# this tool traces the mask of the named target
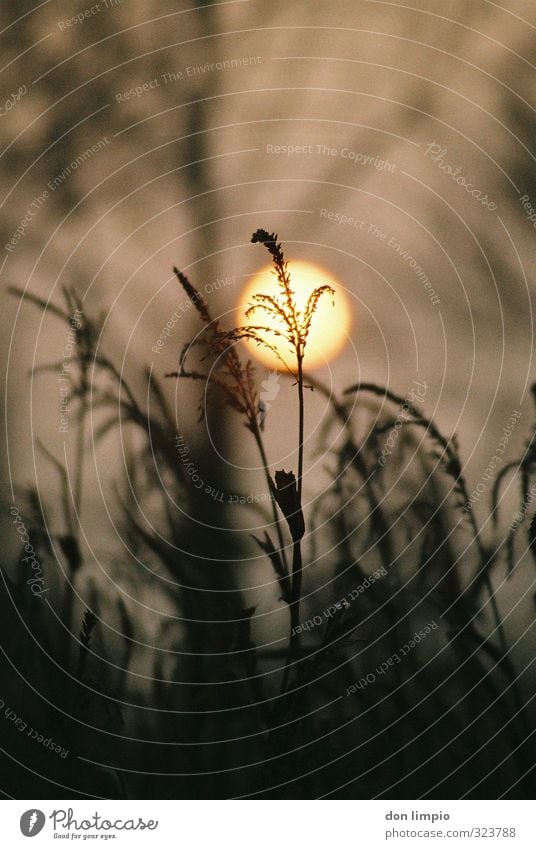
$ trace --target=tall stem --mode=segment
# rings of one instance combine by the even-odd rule
[[[298,378],[299,421],[298,434],[298,468],[297,487],[299,507],[301,510],[302,504],[303,455],[304,453],[304,403],[303,380],[303,352],[299,349],[297,353]],[[294,541],[293,559],[291,617],[291,644],[293,633],[292,622],[299,623],[299,615],[301,595],[302,575],[301,540]]]
[[[299,646],[299,635],[298,628],[300,620],[300,608],[302,581],[302,569],[301,538],[293,541],[292,582],[290,612],[290,623],[289,648],[282,688],[283,692],[286,688],[288,679],[290,664]],[[299,507],[301,511],[302,501],[303,458],[304,450],[304,403],[303,380],[303,350],[297,349],[299,418],[298,427],[298,465],[297,488]]]
[[[300,619],[300,603],[301,595],[302,573],[301,540],[297,540],[293,545],[293,574],[292,595],[290,611],[290,645],[297,645],[299,643],[297,629]]]
[[[297,482],[298,498],[301,506],[302,487],[303,467],[304,422],[304,403],[303,380],[303,353],[299,352],[297,357],[298,373],[298,387],[299,409],[299,433],[298,438],[299,442],[298,449],[298,477]]]
[[[291,594],[291,602],[289,607],[290,613],[290,627],[288,651],[281,688],[281,693],[286,692],[290,670],[290,665],[299,648],[300,640],[300,635],[298,631],[298,627],[300,622],[300,606],[302,567],[301,548],[301,541],[298,540],[293,543],[293,555],[292,572],[293,578]]]
[[[285,545],[280,523],[275,499],[273,493],[273,484],[270,476],[265,448],[259,428],[256,422],[252,426],[253,434],[260,453],[263,469],[271,499],[273,520],[277,536],[280,554],[286,571],[288,571],[288,565],[286,555]]]
[[[298,350],[298,482],[298,499],[300,510],[302,506],[301,500],[302,496],[303,474],[303,448],[305,413],[305,405],[303,401],[303,351]],[[294,552],[292,560],[292,610],[294,616],[291,615],[291,620],[295,618],[299,623],[300,615],[300,608],[302,573],[301,546],[301,540],[297,540],[294,545]]]

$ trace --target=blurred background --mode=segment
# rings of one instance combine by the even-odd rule
[[[69,751],[64,760],[0,714],[6,738],[1,789],[6,796],[232,797],[519,796],[529,792],[532,765],[534,617],[533,565],[526,532],[532,515],[533,245],[536,210],[534,150],[535,15],[530,2],[345,0],[289,3],[102,0],[92,5],[52,0],[1,7],[2,67],[0,109],[2,349],[5,420],[2,462],[3,672],[5,707]],[[283,711],[262,712],[277,692],[288,634],[288,612],[269,558],[255,540],[272,521],[261,464],[240,416],[217,400],[204,409],[202,383],[164,377],[177,369],[181,347],[203,328],[172,270],[183,270],[228,328],[236,324],[243,291],[270,257],[249,239],[259,226],[279,234],[288,260],[311,262],[347,294],[350,330],[339,354],[311,372],[316,391],[307,392],[304,506],[308,525],[303,617],[321,616],[383,563],[390,577],[365,593],[343,655],[326,654],[325,622],[306,639],[323,653],[313,677],[306,658],[296,670],[296,696]],[[368,479],[400,407],[380,395],[342,395],[358,382],[386,386],[403,402],[420,385],[423,400],[415,404],[459,450],[466,488],[462,491],[423,428],[406,428],[377,490]],[[297,469],[296,388],[289,378],[258,361],[255,374],[267,412],[263,435],[271,469]],[[432,620],[439,625],[397,673],[346,697],[346,688],[376,669]],[[17,509],[40,566],[46,594],[30,591],[11,509]],[[520,459],[503,478],[496,529],[489,510],[495,476]],[[182,439],[202,486],[196,489],[176,443]],[[505,545],[520,508],[519,533]]]

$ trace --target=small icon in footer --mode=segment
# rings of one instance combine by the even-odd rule
[[[46,819],[44,813],[37,809],[31,809],[22,814],[20,821],[20,828],[23,835],[29,837],[37,836],[44,827]]]

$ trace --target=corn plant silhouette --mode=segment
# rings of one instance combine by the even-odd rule
[[[170,712],[169,738],[176,741],[177,694],[194,719],[179,729],[189,755],[179,777],[172,752],[163,768],[161,747],[143,763],[152,779],[142,786],[149,799],[163,791],[190,798],[250,795],[316,798],[335,793],[346,798],[407,797],[409,775],[414,797],[452,798],[511,793],[533,795],[530,780],[535,760],[531,719],[502,623],[491,577],[506,557],[509,575],[519,568],[513,548],[518,527],[526,521],[529,545],[536,559],[536,518],[532,515],[536,436],[532,427],[525,454],[499,471],[493,490],[493,515],[498,514],[502,482],[509,473],[519,474],[522,486],[520,511],[505,540],[498,527],[496,537],[485,544],[476,517],[464,510],[468,495],[457,439],[443,435],[434,421],[410,404],[394,454],[384,466],[380,461],[386,433],[396,426],[405,397],[366,381],[336,392],[304,373],[304,354],[319,298],[333,294],[328,286],[314,290],[302,311],[297,306],[286,261],[276,235],[259,229],[252,238],[270,252],[279,286],[277,297],[255,295],[246,316],[252,323],[226,330],[185,275],[174,270],[203,325],[203,333],[180,349],[177,376],[198,381],[243,420],[261,455],[277,541],[269,524],[257,543],[269,558],[290,613],[288,648],[257,647],[250,631],[255,607],[237,608],[218,603],[199,611],[198,588],[212,588],[213,572],[206,579],[177,552],[184,534],[190,534],[192,552],[204,546],[199,533],[163,506],[161,516],[176,547],[170,550],[120,501],[122,520],[137,549],[157,562],[182,590],[170,596],[180,616],[191,623],[178,638],[165,622],[160,632],[173,650],[188,651],[179,671],[185,687],[178,692],[155,648],[153,659],[154,688],[149,694],[158,707]],[[26,677],[45,681],[74,719],[57,729],[68,750],[92,757],[99,744],[99,726],[117,737],[106,757],[110,797],[126,797],[130,789],[122,778],[122,727],[139,735],[138,721],[113,705],[136,703],[129,679],[137,626],[120,598],[116,614],[123,639],[105,642],[106,628],[98,628],[92,614],[104,623],[105,596],[92,581],[90,604],[81,612],[70,592],[60,630],[52,628],[42,605],[26,606],[24,580],[12,589],[41,646],[71,672],[72,687],[52,662],[43,673],[41,657],[16,647],[27,666]],[[153,455],[166,470],[177,501],[192,497],[188,478],[177,458],[176,425],[162,390],[147,368],[142,375],[157,405],[141,400],[99,344],[101,321],[84,312],[76,332],[76,367],[71,369],[73,409],[82,417],[95,408],[104,414],[94,433],[95,442],[124,422],[141,433],[143,450],[136,457],[136,493],[153,495],[160,488],[152,473]],[[246,338],[273,351],[297,388],[298,472],[271,469],[263,441],[263,400],[252,363],[241,359],[239,341]],[[45,522],[37,491],[28,493],[28,529],[49,574],[53,575],[55,551],[69,562],[64,583],[92,565],[78,542],[75,504],[84,482],[69,492],[67,472],[49,449],[40,446],[61,479],[65,520],[55,528]],[[305,520],[302,505],[306,387],[315,389],[329,402],[317,445],[326,461],[329,484],[315,495]],[[315,621],[314,637],[299,627],[303,552],[307,544],[307,566],[315,566],[329,549],[330,584],[316,583],[314,595],[326,608]],[[423,624],[439,617],[441,624],[428,643],[384,675],[378,672]],[[25,294],[29,302],[69,325],[80,302],[75,292],[64,290],[65,308],[51,306],[37,295]],[[102,773],[86,771],[82,777],[72,769],[68,783],[83,793],[102,793]],[[81,622],[76,654],[68,650],[64,624]],[[204,744],[207,724],[214,743],[224,736],[234,739],[225,749]],[[13,639],[16,617],[2,619],[3,639]],[[122,674],[110,675],[103,663],[109,649]],[[85,441],[79,433],[73,447],[80,466]],[[367,579],[381,564],[382,576],[361,593]],[[375,686],[356,687],[375,667]],[[250,735],[236,740],[234,716]],[[267,688],[271,675],[282,681],[279,694]],[[212,692],[192,685],[218,680]],[[274,668],[271,661],[284,655],[287,662]],[[207,786],[207,772],[222,776]],[[33,372],[60,369],[60,362]],[[157,790],[153,769],[163,776]],[[230,767],[222,771],[222,750]],[[140,580],[138,592],[152,589]],[[214,648],[214,665],[206,663]]]
[[[175,274],[208,330],[207,335],[185,345],[180,356],[180,370],[165,376],[201,380],[221,390],[228,405],[246,417],[246,426],[252,433],[259,451],[267,483],[272,499],[274,523],[278,537],[279,549],[273,547],[267,533],[262,547],[269,554],[290,611],[289,653],[283,687],[286,683],[289,662],[299,643],[300,608],[303,566],[301,544],[305,531],[305,522],[302,507],[305,408],[304,397],[305,382],[303,366],[307,343],[314,316],[321,298],[327,294],[333,299],[335,294],[333,288],[326,284],[312,290],[302,311],[298,307],[287,262],[278,235],[259,228],[252,236],[251,242],[263,244],[271,255],[280,293],[276,296],[260,293],[254,295],[245,316],[252,319],[257,313],[272,320],[274,324],[246,324],[227,331],[211,315],[205,300],[182,272],[174,267]],[[243,366],[235,345],[241,340],[249,340],[269,349],[296,382],[298,399],[298,477],[291,471],[277,470],[274,481],[271,475],[259,421],[259,396],[254,377],[254,369],[250,360]],[[204,346],[217,357],[215,368],[210,375],[186,367],[187,357],[194,344]],[[292,541],[292,570],[289,576],[284,544],[276,504],[286,521]],[[291,363],[283,346],[290,349]]]

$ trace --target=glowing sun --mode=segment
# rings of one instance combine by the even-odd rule
[[[327,295],[320,299],[313,318],[304,358],[304,369],[310,369],[324,365],[338,355],[348,340],[352,317],[350,304],[345,292],[330,275],[319,266],[303,261],[289,261],[288,266],[291,278],[291,285],[298,309],[303,310],[309,296],[314,289],[323,285],[330,285],[335,291],[334,301]],[[257,293],[280,296],[281,292],[272,265],[267,265],[254,276],[243,290],[238,310],[238,325],[250,324],[266,326],[279,331],[283,329],[281,323],[260,311],[248,319],[245,314],[252,301],[252,296]],[[274,353],[267,348],[247,339],[245,344],[253,355],[272,370],[282,370],[283,366]],[[267,341],[276,345],[287,363],[293,368],[295,364],[295,357],[290,346],[283,340],[270,333],[265,333]]]

